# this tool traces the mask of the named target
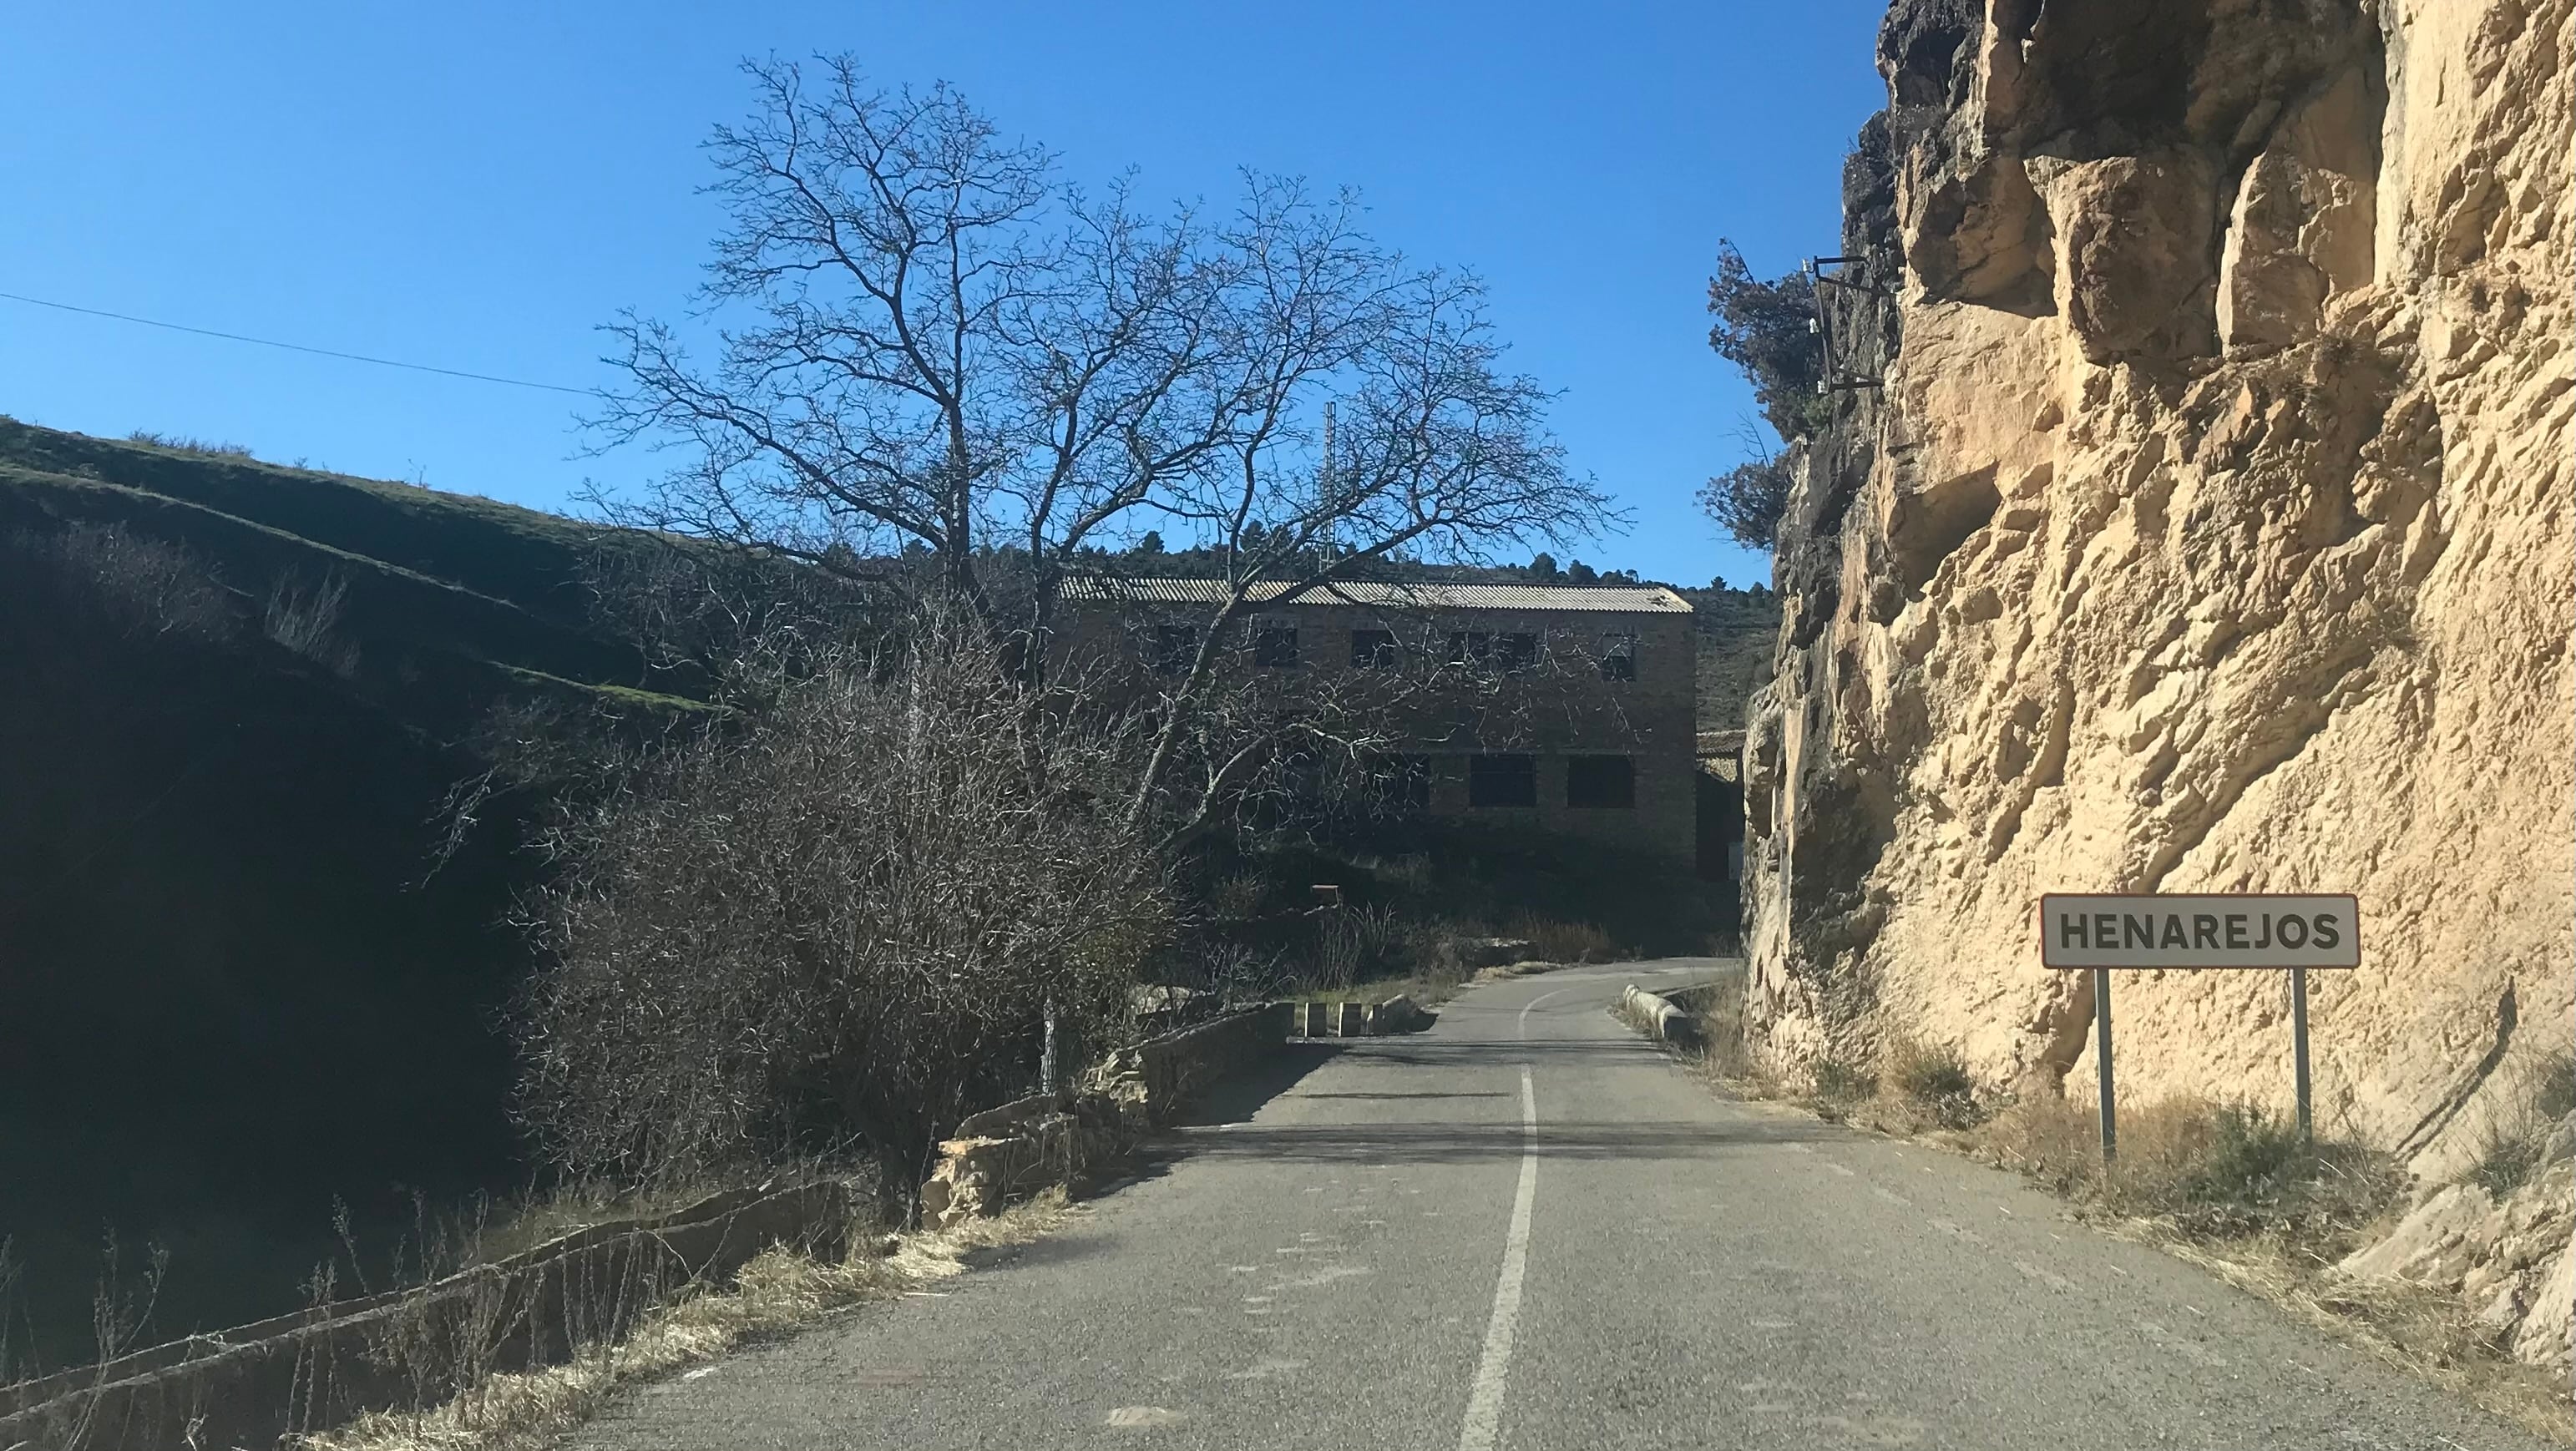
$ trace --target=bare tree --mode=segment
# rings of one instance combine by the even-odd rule
[[[726,328],[713,366],[694,363],[674,328],[630,315],[612,329],[631,386],[596,420],[604,446],[643,438],[687,457],[643,499],[601,503],[624,522],[729,541],[869,578],[901,579],[907,549],[1029,646],[1014,655],[1024,674],[1040,670],[1064,581],[1104,544],[1172,529],[1222,553],[1226,595],[1207,609],[1206,658],[1177,680],[1128,800],[1139,819],[1154,807],[1253,593],[1284,582],[1305,591],[1400,557],[1482,562],[1495,551],[1596,532],[1613,514],[1593,482],[1570,475],[1544,421],[1547,394],[1507,371],[1475,278],[1416,267],[1361,233],[1358,200],[1251,173],[1230,215],[1145,214],[1125,180],[1097,199],[1060,185],[1051,153],[1004,136],[952,89],[874,90],[847,57],[817,64],[748,63],[760,105],[709,144],[730,214],[701,301]],[[1329,399],[1342,421],[1327,458],[1315,415]]]
[[[653,525],[785,552],[829,568],[876,574],[885,556],[911,546],[931,553],[955,593],[976,593],[978,548],[1026,537],[1033,553],[1069,553],[1224,437],[1230,405],[1217,364],[1234,340],[1210,298],[1224,283],[1205,228],[1187,211],[1158,222],[1137,215],[1123,183],[1098,202],[1059,188],[1051,153],[1009,140],[951,89],[874,91],[847,57],[825,61],[814,89],[794,63],[747,63],[761,106],[741,126],[719,127],[709,147],[731,215],[700,299],[721,319],[741,315],[712,370],[693,365],[673,328],[631,316],[611,328],[633,386],[596,421],[610,442],[643,437],[688,448],[689,462],[624,514]]]

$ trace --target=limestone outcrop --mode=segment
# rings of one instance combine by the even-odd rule
[[[2313,1006],[2319,1120],[2399,1152],[2431,1190],[2459,1174],[2529,1059],[2567,1051],[2576,1004],[2576,740],[2571,740],[2576,422],[2576,210],[2570,207],[2576,0],[1898,0],[1880,35],[1890,107],[1866,127],[1846,174],[1845,282],[1828,288],[1839,391],[1833,426],[1803,442],[1776,572],[1785,612],[1773,673],[1746,722],[1749,1012],[1781,1059],[1867,1058],[1893,1033],[1957,1044],[1988,1083],[2039,1092],[2090,1079],[2091,985],[2038,966],[2034,901],[2042,891],[2354,891],[2362,903],[2364,966],[2316,978]],[[2116,1012],[2123,1093],[2290,1098],[2284,975],[2127,973]]]

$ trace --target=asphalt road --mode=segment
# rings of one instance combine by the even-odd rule
[[[2039,1448],[2531,1448],[2541,1443],[2317,1334],[2180,1261],[2067,1223],[2057,1202],[1960,1158],[1827,1126],[1786,1108],[1722,1100],[1629,1034],[1604,1011],[1624,982],[1675,985],[1707,976],[1713,963],[1667,962],[1565,971],[1471,989],[1425,1035],[1292,1049],[1277,1071],[1215,1097],[1141,1171],[1058,1233],[925,1296],[873,1307],[631,1396],[576,1438],[583,1448],[1426,1448],[1866,1447]]]

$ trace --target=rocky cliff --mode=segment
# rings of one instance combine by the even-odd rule
[[[1880,35],[1890,106],[1866,128],[1847,172],[1844,282],[1830,286],[1835,422],[1804,444],[1778,565],[1785,611],[1773,676],[1748,718],[1748,934],[1758,1015],[1783,1061],[1868,1056],[1893,1032],[1958,1044],[1993,1086],[2090,1088],[2090,983],[2038,967],[2033,908],[2041,891],[2353,891],[2362,903],[2365,966],[2317,978],[2313,1009],[2319,1120],[2396,1150],[2432,1185],[2461,1169],[2524,1061],[2568,1046],[2575,991],[2570,640],[2575,610],[2570,160],[2576,0],[1898,0]],[[2127,974],[2117,1010],[2123,1097],[2199,1092],[2288,1104],[2290,1067],[2282,974]]]

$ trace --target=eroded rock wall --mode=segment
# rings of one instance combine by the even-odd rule
[[[2364,917],[2365,966],[2314,976],[2319,1118],[2399,1151],[2430,1181],[2458,1171],[2523,1058],[2568,1045],[2576,985],[2570,639],[2576,620],[2570,167],[2576,0],[1898,0],[1880,38],[1891,105],[1864,133],[1846,179],[1847,286],[1831,288],[1837,368],[1854,376],[1831,430],[1805,444],[1778,568],[1785,615],[1774,675],[1748,719],[1748,919],[1757,1012],[1789,1067],[1829,1054],[1865,1060],[1892,1031],[1959,1044],[1992,1085],[2090,1085],[2090,984],[2037,966],[2034,901],[2042,891],[2355,891]],[[2123,1095],[2199,1092],[2289,1102],[2290,1064],[2282,974],[2123,974],[2116,1009]]]

